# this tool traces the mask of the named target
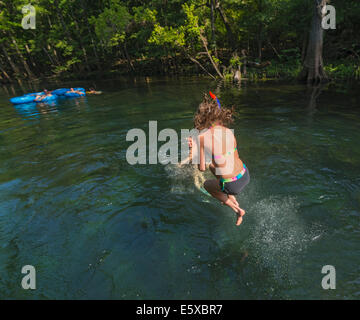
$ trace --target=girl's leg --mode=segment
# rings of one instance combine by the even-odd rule
[[[213,164],[214,163],[210,163],[209,168],[210,170],[217,179],[218,177],[215,173],[215,168]],[[236,199],[235,196],[231,195],[228,195],[229,198],[234,202],[235,202],[236,205],[239,206],[239,204]]]
[[[240,225],[242,221],[242,217],[245,213],[245,211],[239,207],[238,203],[235,203],[234,201],[221,191],[219,184],[219,180],[213,179],[209,180],[205,180],[204,187],[212,196],[231,208],[235,211],[238,217],[237,220],[236,225]]]
[[[213,175],[216,177],[215,170],[215,168],[213,164],[211,162],[209,165],[209,168]]]

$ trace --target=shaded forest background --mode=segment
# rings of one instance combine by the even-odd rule
[[[160,0],[147,1],[125,0],[34,0],[30,2],[36,9],[36,29],[24,30],[20,24],[24,15],[20,9],[30,1],[14,0],[0,0],[0,82],[11,82],[17,79],[33,79],[45,77],[75,78],[110,77],[118,75],[176,75],[205,74],[214,78],[237,79],[244,77],[252,79],[277,78],[297,78],[303,70],[309,44],[309,36],[313,24],[314,6],[325,1],[317,0]],[[360,79],[360,1],[346,0],[335,0],[330,2],[336,9],[336,30],[325,30],[322,56],[324,70],[332,79]]]

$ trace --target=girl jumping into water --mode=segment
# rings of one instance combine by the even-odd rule
[[[206,163],[209,163],[209,169],[217,179],[210,179],[205,181],[204,187],[212,196],[220,201],[234,210],[237,215],[237,219],[236,226],[240,225],[245,212],[239,205],[234,195],[238,195],[250,181],[250,175],[248,169],[239,157],[237,147],[236,139],[232,131],[225,126],[233,123],[233,117],[234,109],[222,108],[219,101],[214,94],[210,93],[211,99],[206,94],[194,117],[194,126],[200,133],[196,138],[196,142],[193,137],[189,137],[190,158],[194,159],[195,155],[199,158],[198,167],[200,171],[206,171]]]

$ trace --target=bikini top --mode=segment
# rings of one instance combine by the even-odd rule
[[[235,147],[233,151],[226,152],[226,153],[221,155],[217,155],[215,156],[214,154],[214,159],[218,159],[222,157],[223,155],[224,157],[230,155],[236,151],[237,149],[237,147]],[[217,125],[213,125],[209,127],[210,130],[214,128]],[[214,149],[214,145],[213,146],[213,151]],[[212,140],[213,142],[214,143],[214,140]]]

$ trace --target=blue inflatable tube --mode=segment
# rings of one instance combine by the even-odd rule
[[[44,92],[40,92],[24,94],[23,96],[15,97],[10,99],[10,102],[14,104],[24,104],[34,102],[49,102],[54,101],[59,97],[57,96],[74,97],[78,97],[85,96],[86,94],[85,89],[80,87],[76,87],[78,88],[73,88],[75,92],[80,90],[81,94],[74,92],[70,92],[70,88],[60,88],[52,91],[52,95],[48,96],[43,99],[39,101],[34,100],[37,96],[41,96],[45,94]]]
[[[85,89],[80,87],[76,87],[78,88],[72,88],[76,91],[81,91],[85,92]]]
[[[33,101],[37,103],[49,102],[57,100],[58,96],[57,98],[57,95],[49,95],[51,96],[47,96],[43,98],[44,99],[38,101],[36,100]]]
[[[23,95],[25,96],[15,97],[10,99],[10,102],[14,104],[21,104],[33,102],[35,98],[35,96],[29,95]]]

